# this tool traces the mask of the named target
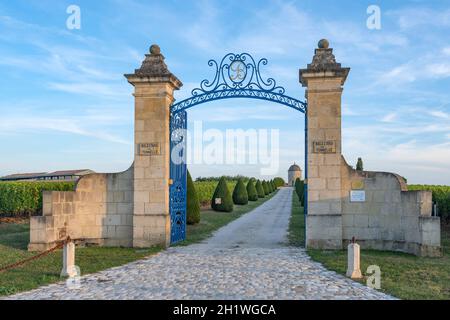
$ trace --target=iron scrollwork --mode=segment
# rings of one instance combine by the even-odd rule
[[[192,90],[192,95],[194,96],[219,90],[232,90],[241,89],[260,90],[268,92],[275,92],[281,94],[285,94],[285,90],[282,86],[277,86],[276,82],[273,78],[263,79],[260,72],[260,66],[268,63],[267,59],[263,58],[256,63],[252,56],[247,53],[238,54],[230,53],[223,57],[219,64],[214,60],[209,60],[208,65],[212,67],[215,67],[216,73],[213,80],[204,79],[200,84],[200,88],[196,88]]]
[[[191,97],[181,101],[172,105],[171,111],[174,114],[191,107],[209,101],[231,98],[252,98],[276,102],[288,106],[304,113],[306,108],[306,103],[294,98],[285,95],[285,89],[281,86],[277,85],[276,81],[271,77],[264,79],[261,74],[260,69],[261,66],[267,65],[268,61],[265,57],[256,62],[250,54],[246,53],[237,54],[233,53],[228,53],[218,62],[212,59],[208,61],[208,66],[215,68],[215,74],[212,80],[205,79],[201,81],[199,88],[194,88],[191,93]]]

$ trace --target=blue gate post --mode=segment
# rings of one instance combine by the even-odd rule
[[[187,169],[186,160],[187,114],[186,110],[171,114],[170,121],[170,178],[169,201],[171,224],[171,236],[170,240],[172,244],[182,241],[186,239],[186,220],[187,210],[186,206],[187,202]]]
[[[308,109],[306,104],[305,109],[305,122],[304,126],[305,134],[304,133],[305,139],[305,146],[304,150],[305,154],[305,161],[304,166],[305,170],[304,189],[304,228],[305,242],[304,244],[306,248],[306,240],[307,224],[306,226],[307,221],[306,217],[308,212],[308,115]]]

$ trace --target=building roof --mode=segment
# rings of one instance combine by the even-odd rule
[[[298,165],[294,163],[294,164],[289,167],[288,171],[301,171],[301,169]]]
[[[35,179],[47,177],[69,176],[73,176],[86,175],[95,172],[89,169],[79,169],[77,170],[65,170],[57,171],[49,173],[45,172],[31,173],[25,173],[11,174],[6,176],[0,177],[0,180],[16,180]]]
[[[84,174],[93,173],[93,171],[89,169],[80,169],[78,170],[65,170],[57,171],[49,173],[44,174],[44,176],[68,176]]]
[[[40,173],[26,173],[12,174],[1,177],[0,178],[0,179],[7,180],[26,179],[28,178],[29,179],[45,175],[47,173],[43,172],[38,172]]]

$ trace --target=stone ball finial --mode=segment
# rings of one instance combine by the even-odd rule
[[[318,48],[322,49],[326,49],[329,48],[329,41],[326,39],[321,39],[318,43]]]
[[[150,48],[150,53],[154,55],[162,53],[161,52],[160,47],[156,44],[152,44]]]

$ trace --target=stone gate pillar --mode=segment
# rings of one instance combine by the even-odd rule
[[[168,246],[170,242],[169,186],[170,172],[170,132],[169,128],[170,122],[170,106],[173,101],[173,92],[181,87],[182,83],[169,71],[158,46],[152,45],[140,68],[135,70],[134,74],[125,75],[129,83],[134,86],[135,108],[134,159],[134,184],[133,235],[133,247],[146,247],[157,244]]]
[[[312,248],[337,249],[342,248],[342,215],[341,192],[341,97],[344,84],[350,69],[341,67],[340,63],[337,63],[327,40],[320,40],[311,64],[305,69],[300,69],[300,83],[307,88],[306,92],[307,104],[307,128],[308,132],[307,141],[307,184],[308,196],[306,224],[306,246]]]

